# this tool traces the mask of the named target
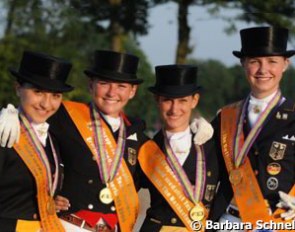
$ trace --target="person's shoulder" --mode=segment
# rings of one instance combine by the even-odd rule
[[[245,100],[245,99],[237,101],[236,101],[228,104],[224,106],[220,109],[220,111],[227,108],[233,108],[240,107],[243,103]]]
[[[283,108],[281,109],[291,113],[295,113],[295,103],[294,101],[290,99],[286,99],[283,104],[282,104],[280,108]]]
[[[129,126],[134,127],[135,127],[141,130],[145,130],[146,129],[146,125],[145,121],[138,117],[136,117],[126,116],[127,119],[129,123]]]
[[[147,137],[146,130],[146,125],[145,121],[137,117],[130,117],[126,116],[127,122],[128,120],[127,127],[127,134],[136,134],[138,142],[139,140],[142,144],[144,143],[150,139],[148,135]]]
[[[70,101],[63,101],[62,104],[66,109],[78,108],[85,109],[89,107],[88,104],[80,102]]]
[[[285,99],[285,100],[280,106],[275,109],[274,114],[275,120],[277,120],[281,123],[286,124],[290,123],[294,124],[295,122],[295,103],[293,100],[289,99]]]

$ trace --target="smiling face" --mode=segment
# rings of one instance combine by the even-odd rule
[[[172,132],[180,132],[185,130],[189,125],[191,114],[193,109],[197,106],[199,98],[199,94],[194,94],[196,95],[179,98],[169,98],[161,96],[158,96],[157,99],[158,105],[160,112],[165,128],[165,130]]]
[[[44,122],[56,112],[60,106],[62,101],[62,93],[57,93],[41,90],[30,85],[26,84],[21,85],[16,83],[16,92],[20,99],[20,103],[21,107],[25,113],[34,123],[38,124]]]
[[[257,98],[263,98],[268,96],[275,92],[279,89],[280,82],[282,78],[284,72],[288,66],[290,60],[281,56],[268,56],[266,57],[247,57],[243,59],[242,64],[248,81],[250,85],[253,96]]]
[[[137,89],[137,85],[133,85],[128,83],[124,83],[112,82],[95,79],[90,80],[89,87],[93,102],[94,102],[100,111],[109,116],[114,117],[118,117],[120,113],[128,102],[128,101],[134,97]]]

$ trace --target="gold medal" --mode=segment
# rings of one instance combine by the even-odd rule
[[[56,213],[55,204],[55,202],[53,198],[51,196],[49,200],[47,203],[47,211],[49,215],[52,215]]]
[[[190,218],[194,221],[199,221],[203,220],[204,216],[205,218],[205,213],[204,208],[200,205],[199,204],[195,205],[190,211],[189,214]]]
[[[100,191],[99,196],[100,201],[104,204],[110,204],[113,200],[111,192],[109,188],[107,187],[104,188]]]
[[[229,178],[230,182],[234,185],[236,185],[240,183],[242,179],[242,175],[241,171],[237,169],[234,169],[230,171]]]

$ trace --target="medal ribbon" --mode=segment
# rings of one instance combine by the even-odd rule
[[[201,200],[204,193],[205,184],[206,180],[206,165],[204,152],[202,146],[195,145],[197,152],[195,180],[195,187],[193,186],[192,185],[181,165],[178,160],[167,138],[166,132],[164,130],[163,132],[164,136],[165,146],[167,153],[168,158],[167,159],[169,165],[173,171],[177,178],[181,184],[187,197],[188,197],[196,204]]]
[[[49,161],[45,151],[34,130],[29,121],[29,120],[23,112],[21,112],[20,115],[20,121],[23,125],[25,129],[25,133],[27,134],[29,139],[37,154],[40,161],[44,164],[46,171],[46,176],[47,182],[46,180],[47,185],[48,193],[49,191],[51,197],[53,197],[56,189],[57,188],[58,176],[59,176],[58,161],[57,154],[52,142],[50,135],[49,136],[50,145],[52,150],[55,166],[55,168],[54,179],[51,170]]]
[[[106,147],[104,141],[105,136],[106,136],[102,125],[104,122],[99,113],[95,105],[92,102],[91,105],[92,129],[94,136],[94,140],[97,151],[97,162],[99,169],[102,182],[107,183],[113,180],[119,168],[123,155],[125,148],[126,128],[123,120],[121,116],[120,118],[121,122],[120,125],[118,138],[117,145],[115,153],[115,159],[113,160],[109,159],[106,151]]]
[[[123,232],[129,232],[133,229],[138,213],[138,198],[133,179],[130,171],[124,159],[123,158],[119,165],[119,169],[112,181],[107,184],[112,194],[113,199],[117,210],[116,212],[119,220],[120,230]],[[63,104],[71,119],[75,125],[83,139],[89,150],[91,151],[93,158],[98,159],[98,150],[95,144],[93,130],[93,122],[91,109],[91,105],[88,105],[81,103],[67,101],[62,103]],[[115,155],[115,150],[117,146],[116,142],[113,135],[111,131],[103,120],[101,121],[105,136],[104,139],[106,150],[107,155],[113,160]],[[123,113],[120,115],[123,120],[125,125],[128,125],[128,121],[124,119],[124,115]],[[98,166],[99,169],[99,163]]]
[[[242,177],[240,181],[236,183],[231,182],[234,193],[235,200],[238,206],[242,221],[252,223],[254,227],[256,227],[257,219],[267,222],[271,220],[275,222],[289,222],[282,219],[279,215],[283,212],[286,212],[285,209],[276,209],[274,213],[270,216],[268,207],[266,203],[256,176],[251,166],[249,158],[245,156],[245,161],[236,169]],[[234,155],[234,138],[236,134],[237,127],[237,123],[236,123],[239,119],[242,106],[243,102],[240,102],[227,106],[222,109],[220,117],[221,121],[221,136],[220,140],[222,149],[222,155],[223,155],[229,176],[231,176],[231,173],[234,169],[233,165],[234,165],[232,158]],[[292,190],[288,194],[294,197],[295,193],[295,188],[293,184]],[[281,103],[283,102],[284,98],[282,98]],[[254,210],[249,211],[250,208]]]
[[[274,107],[278,105],[278,104],[282,99],[281,91],[279,90],[271,100],[268,104],[264,111],[262,112],[256,122],[253,126],[245,141],[243,142],[243,121],[246,114],[246,110],[250,96],[251,95],[248,96],[243,105],[238,124],[237,128],[237,132],[234,141],[234,155],[233,160],[236,168],[240,166],[244,161],[251,147],[262,129],[262,127],[267,118]]]

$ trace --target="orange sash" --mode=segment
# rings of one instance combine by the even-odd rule
[[[241,102],[227,106],[222,109],[221,114],[221,142],[222,152],[226,165],[229,176],[233,169],[236,169],[241,174],[242,178],[238,183],[232,184],[235,199],[238,206],[241,218],[243,222],[250,222],[255,227],[257,220],[262,220],[265,222],[273,221],[276,222],[283,222],[283,220],[279,214],[285,211],[282,209],[278,209],[271,215],[269,215],[269,211],[266,203],[251,165],[250,161],[248,157],[246,157],[245,162],[239,168],[234,168],[234,166],[232,159],[234,151],[234,136],[236,135],[237,123],[241,106]],[[294,184],[289,194],[293,196],[295,195],[295,187]],[[289,223],[291,221],[284,221]],[[243,140],[245,138],[239,138]]]
[[[53,200],[49,194],[47,189],[48,183],[46,183],[46,170],[43,164],[39,158],[25,131],[25,127],[21,126],[21,134],[19,143],[18,143],[13,146],[17,153],[22,159],[32,174],[36,182],[37,192],[37,196],[38,208],[41,220],[42,231],[47,232],[63,232],[64,230],[56,214],[55,209],[55,205]]]
[[[17,220],[16,228],[15,231],[20,232],[38,232],[42,231],[41,226],[41,225],[40,221],[33,221],[21,220]]]
[[[165,156],[161,150],[154,141],[148,141],[141,147],[138,158],[142,169],[146,175],[149,179],[159,191],[169,204],[174,211],[183,222],[188,231],[193,231],[192,226],[193,220],[189,217],[190,211],[195,205],[184,193],[182,187],[179,182],[166,160]],[[206,216],[208,215],[207,211],[201,201],[199,203],[205,211],[205,218],[201,221],[203,226],[201,231],[203,231],[205,227]]]
[[[115,177],[108,185],[110,188],[115,204],[120,226],[121,232],[131,232],[136,221],[138,213],[138,196],[134,184],[133,179],[127,166],[123,158],[122,162],[119,168],[118,172]],[[71,102],[68,101],[63,103],[67,110],[70,116],[92,153],[93,157],[97,158],[97,149],[94,144],[94,139],[92,135],[91,127],[91,123],[90,108],[86,105],[81,103]],[[114,148],[116,148],[116,142],[114,139],[112,134],[107,126],[103,123],[103,128],[110,142],[106,144],[108,155],[111,159],[115,157]]]

